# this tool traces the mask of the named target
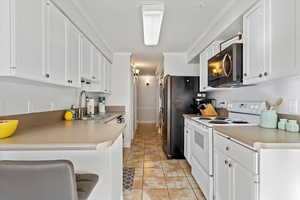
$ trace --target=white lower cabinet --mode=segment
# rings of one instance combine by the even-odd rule
[[[188,163],[191,164],[191,135],[190,120],[186,118],[185,118],[184,135],[184,155]]]
[[[257,153],[222,136],[215,134],[214,137],[214,191],[214,195],[216,200],[258,200],[259,191],[258,190],[259,184],[257,164],[258,160]]]

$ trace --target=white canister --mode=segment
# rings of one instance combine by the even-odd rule
[[[89,98],[87,102],[87,114],[90,115],[94,115],[95,113],[94,109],[95,105],[95,100],[91,98]]]
[[[98,104],[99,109],[99,113],[105,113],[106,112],[106,108],[104,103],[103,102],[99,102],[99,106]]]

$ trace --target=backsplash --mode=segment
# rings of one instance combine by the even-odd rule
[[[279,107],[278,112],[284,114],[300,115],[300,91],[299,93],[300,85],[300,77],[292,77],[294,78],[289,78],[277,80],[271,82],[263,83],[259,85],[248,87],[229,89],[221,91],[217,91],[209,92],[208,95],[211,98],[216,98],[219,102],[222,101],[228,102],[233,101],[268,101],[273,104],[279,98],[284,98],[283,104]]]
[[[68,109],[72,105],[78,105],[78,100],[79,90],[72,88],[68,88],[51,85],[29,81],[13,78],[0,78],[0,91],[2,91],[0,94],[0,116],[14,115],[21,114],[41,112],[59,110]]]

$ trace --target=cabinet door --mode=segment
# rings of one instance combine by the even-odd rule
[[[258,198],[258,183],[257,176],[250,171],[246,169],[241,165],[238,162],[230,161],[229,167],[231,168],[232,181],[231,186],[231,196],[232,196],[231,200],[257,200]]]
[[[199,87],[201,92],[203,92],[207,90],[208,84],[208,68],[207,55],[207,51],[205,51],[200,54],[200,87]]]
[[[214,190],[215,194],[215,198],[218,200],[233,200],[231,199],[230,198],[230,186],[231,182],[230,179],[230,175],[229,166],[228,168],[229,161],[226,155],[224,154],[219,150],[215,148],[214,153],[214,173],[215,183],[214,181],[215,186]]]
[[[93,60],[91,72],[92,81],[98,84],[99,80],[99,69],[100,71],[99,64],[100,66],[99,62],[100,61],[99,59],[99,55],[100,53],[94,46],[92,47],[93,51]]]
[[[184,131],[184,155],[187,161],[189,162],[189,131],[185,126]]]
[[[274,79],[283,77],[292,76],[298,75],[300,71],[295,62],[296,56],[295,58],[296,40],[295,42],[296,34],[296,11],[298,12],[300,10],[296,10],[296,4],[300,0],[265,0],[266,4],[267,33],[269,34],[269,38],[268,51],[270,55],[270,61],[269,65],[271,70],[267,75],[267,79]]]
[[[108,62],[107,66],[108,64],[107,75],[107,87],[108,93],[112,93],[112,64],[108,61],[106,62]]]
[[[58,8],[49,1],[47,4],[47,60],[46,77],[52,82],[58,84],[65,84],[65,72],[67,56],[66,55],[66,45],[67,21],[66,17],[62,14]]]
[[[296,12],[296,66],[299,70],[300,66],[300,12]],[[296,1],[296,10],[299,11],[300,9],[300,1]]]
[[[79,30],[72,24],[69,21],[68,26],[67,49],[67,58],[66,77],[66,81],[70,86],[79,87],[81,86],[80,73],[80,46],[81,34]]]
[[[12,56],[12,66],[15,70],[15,75],[19,77],[31,79],[38,80],[44,79],[43,71],[44,63],[44,36],[43,32],[45,23],[43,14],[44,8],[44,1],[38,0],[28,0],[24,1],[20,0],[11,1],[12,14],[11,15],[12,19],[11,23],[12,27],[12,47],[13,51]]]
[[[82,45],[81,51],[82,49],[82,57],[81,74],[81,78],[88,79],[90,80],[92,78],[91,75],[92,65],[93,57],[92,52],[93,54],[93,46],[88,39],[83,36],[82,39]]]
[[[251,84],[260,82],[265,80],[264,77],[264,73],[268,72],[265,61],[267,55],[265,50],[266,46],[265,18],[264,5],[264,1],[261,1],[253,7],[250,11],[245,14],[243,18],[244,28],[244,61],[243,68],[244,76],[243,76],[245,84]]]

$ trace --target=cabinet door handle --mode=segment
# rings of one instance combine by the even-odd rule
[[[265,71],[264,76],[268,76],[268,73],[266,72]]]
[[[258,77],[261,78],[262,78],[263,75],[261,74],[260,73]]]
[[[51,77],[50,76],[50,74],[46,73],[45,76],[47,78]]]
[[[228,165],[230,169],[232,166],[232,164],[230,162],[229,165]]]
[[[247,75],[247,73],[242,74],[246,77]]]
[[[224,162],[226,166],[228,163],[228,161],[226,160]]]
[[[224,149],[227,151],[231,150],[230,149],[228,146]]]

